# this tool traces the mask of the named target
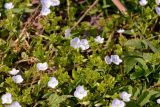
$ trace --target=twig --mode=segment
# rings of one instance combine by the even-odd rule
[[[37,103],[32,107],[37,107],[38,103]]]
[[[68,18],[70,22],[70,2],[71,1],[67,0],[67,8]]]
[[[32,25],[31,24],[32,19],[34,18],[40,6],[40,4],[35,10],[33,15],[28,19],[23,28],[19,36],[20,37],[16,39],[14,43],[17,43],[22,37],[26,31],[28,26]]]
[[[152,86],[151,85],[148,89],[148,91],[156,87],[160,87],[160,83],[159,83],[157,84],[156,84]]]
[[[127,10],[123,4],[118,0],[112,0],[112,1],[116,6],[123,14],[126,13]]]
[[[71,30],[75,28],[83,19],[92,8],[97,4],[99,0],[95,0],[94,2],[85,12],[76,23],[71,29]]]

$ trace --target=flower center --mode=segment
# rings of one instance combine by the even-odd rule
[[[80,93],[81,94],[83,94],[82,90]]]
[[[117,104],[116,107],[120,107],[120,104]]]

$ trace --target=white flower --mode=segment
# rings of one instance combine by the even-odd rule
[[[15,75],[17,76],[13,76],[12,78],[14,82],[18,84],[23,82],[23,79],[21,75]]]
[[[160,0],[155,0],[157,5],[160,5]]]
[[[122,61],[119,57],[118,55],[111,55],[111,60],[114,64],[119,65]]]
[[[9,70],[9,74],[14,75],[16,75],[19,71],[20,70],[16,70],[14,67],[10,72]]]
[[[86,50],[90,47],[89,46],[87,39],[82,39],[80,42],[80,47],[82,50]]]
[[[155,9],[157,14],[160,16],[160,6],[157,6]]]
[[[60,5],[60,0],[51,0],[52,4],[50,5],[54,6],[52,7]]]
[[[69,29],[66,29],[64,35],[65,33],[65,38],[69,38],[71,35],[71,29],[67,28]]]
[[[50,8],[51,4],[52,4],[51,0],[40,0],[43,8]]]
[[[148,2],[147,0],[140,0],[139,3],[141,6],[145,6]]]
[[[53,88],[54,88],[58,85],[58,81],[55,77],[51,77],[51,78],[48,83],[48,87]]]
[[[14,6],[12,2],[8,2],[10,3],[5,3],[4,5],[5,9],[12,9]]]
[[[119,33],[124,33],[125,30],[124,29],[120,29],[116,31]]]
[[[44,71],[48,69],[48,65],[47,62],[43,62],[45,63],[37,63],[37,69],[40,71]]]
[[[95,41],[95,42],[99,43],[103,43],[104,42],[104,38],[103,38],[99,36],[98,36],[94,39]]]
[[[76,89],[74,93],[74,97],[79,98],[77,99],[82,99],[87,96],[87,92],[88,91],[84,90],[83,86],[79,86],[77,87],[76,88]]]
[[[122,92],[120,95],[120,97],[123,101],[128,102],[130,101],[131,94],[129,94],[126,92]]]
[[[112,102],[112,103],[111,107],[125,107],[125,103],[122,101],[118,99],[114,99]]]
[[[7,105],[4,107],[23,107],[18,103],[20,102],[14,101],[11,105]]]
[[[112,62],[112,59],[108,56],[107,56],[104,58],[106,63],[109,64],[113,63]]]
[[[1,100],[2,98],[2,104],[11,104],[12,102],[12,97],[11,93],[7,93],[3,95],[2,94]]]
[[[51,13],[50,9],[45,7],[42,7],[40,14],[43,16],[46,16]]]
[[[158,100],[157,98],[157,103],[160,104],[160,97]]]
[[[80,47],[80,42],[81,42],[79,38],[77,37],[76,37],[70,41],[70,45],[74,48],[76,49]]]

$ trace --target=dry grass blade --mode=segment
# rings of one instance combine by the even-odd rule
[[[123,14],[126,13],[127,10],[123,4],[118,0],[112,0],[112,1],[116,6]]]
[[[92,8],[97,4],[99,0],[95,0],[94,2],[85,12],[76,23],[71,29],[74,29],[83,19]]]

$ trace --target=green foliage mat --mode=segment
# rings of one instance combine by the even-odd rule
[[[24,107],[92,107],[96,106],[103,107],[111,107],[111,103],[115,97],[120,99],[119,95],[123,90],[131,94],[132,94],[130,102],[126,103],[126,107],[159,107],[156,101],[160,96],[160,28],[159,17],[155,11],[156,4],[154,0],[148,0],[148,4],[145,6],[141,6],[138,0],[121,0],[127,10],[125,14],[122,14],[110,0],[99,0],[87,13],[87,9],[91,7],[94,1],[95,0],[60,0],[60,5],[55,7],[50,7],[51,13],[46,16],[41,16],[40,13],[42,7],[40,2],[33,0],[0,0],[0,69],[0,96],[8,92],[12,94],[12,99],[19,102]],[[76,49],[70,46],[70,42],[74,37],[78,37],[81,39],[87,39],[89,43],[90,48],[86,50]],[[13,68],[19,69],[24,81],[20,84],[15,84],[11,76],[8,72]],[[112,64],[108,64],[104,61],[105,56],[117,55],[123,60],[119,65]],[[73,96],[77,86],[82,85],[87,92],[87,96],[81,100]],[[48,69],[44,71],[38,71],[35,65],[39,62],[48,62]],[[50,77],[54,76],[58,81],[58,86],[53,89],[47,86]],[[5,9],[3,5],[7,2],[13,2],[14,8],[9,10]],[[93,40],[99,35],[104,38],[104,43],[100,44]],[[66,29],[71,29],[71,36],[66,39],[64,34]],[[120,29],[125,29],[124,33],[116,33]],[[83,16],[86,11],[84,18],[77,24],[78,20]]]

